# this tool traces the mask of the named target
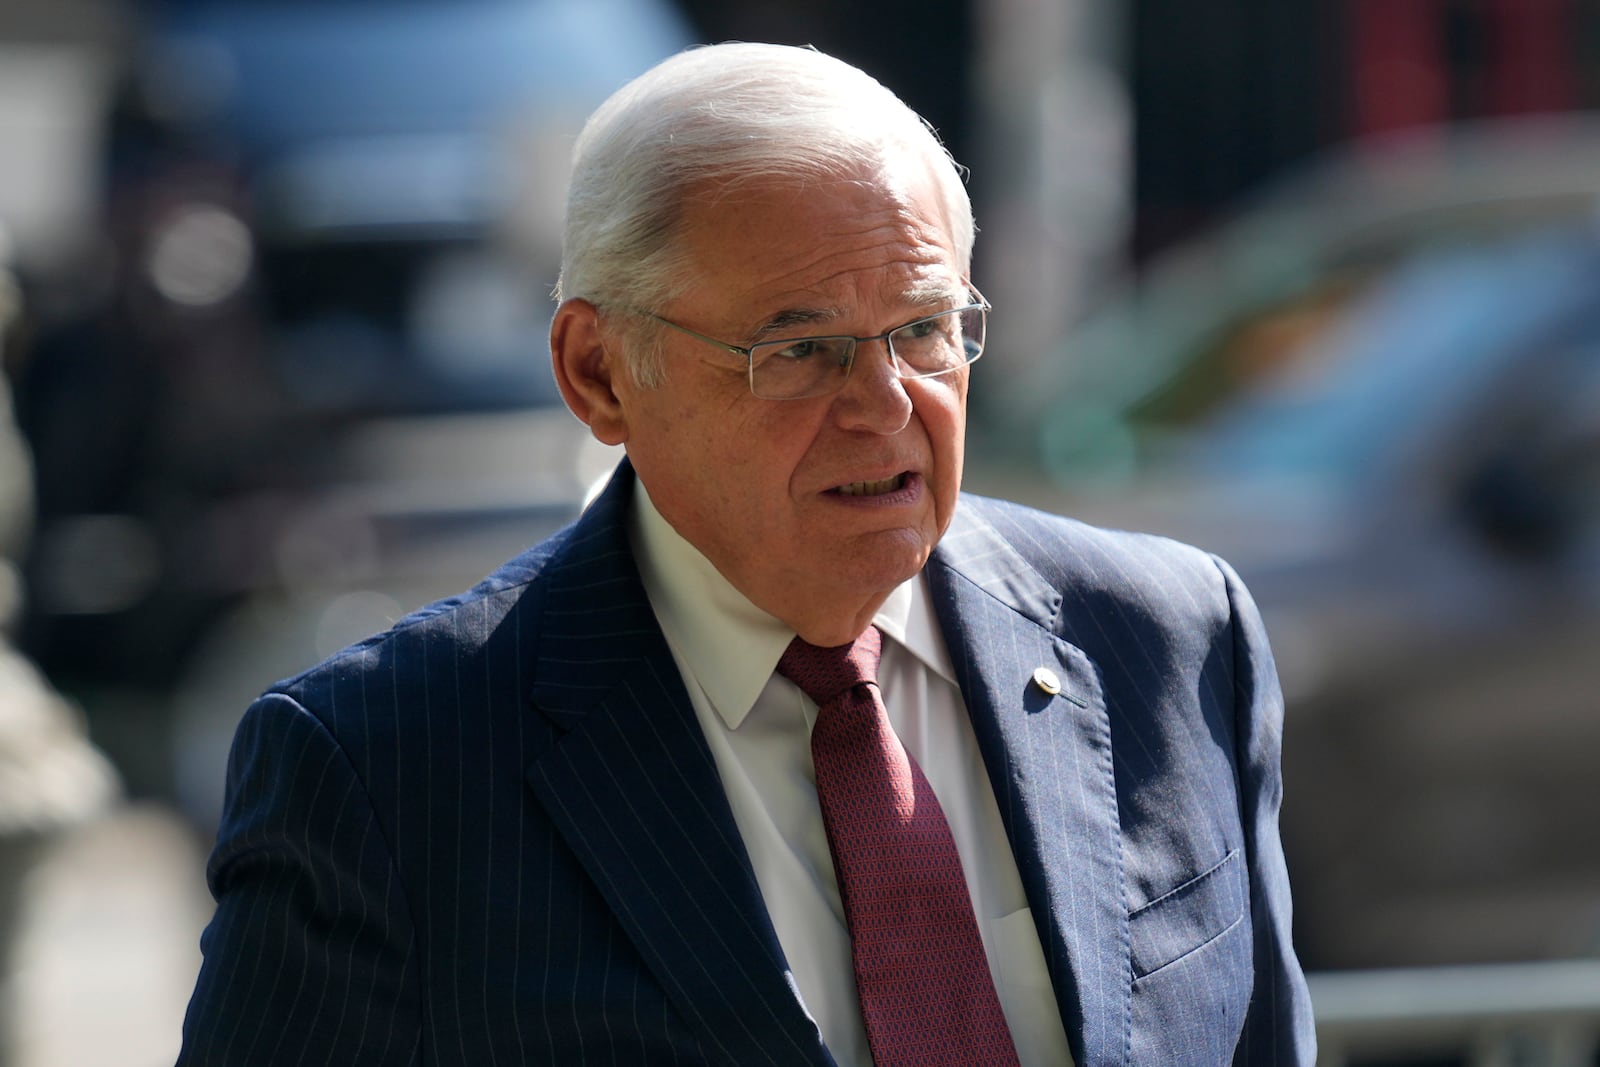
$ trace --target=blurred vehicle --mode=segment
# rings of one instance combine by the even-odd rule
[[[1283,830],[1295,886],[1297,937],[1307,965],[1315,968],[1437,964],[1600,953],[1600,850],[1593,849],[1594,766],[1600,746],[1600,233],[1591,197],[1550,213],[1506,195],[1456,207],[1463,225],[1453,226],[1414,170],[1416,202],[1433,207],[1428,226],[1367,231],[1386,251],[1363,259],[1358,276],[1320,245],[1300,250],[1301,270],[1277,275],[1269,302],[1227,285],[1226,257],[1261,218],[1184,257],[1213,264],[1211,273],[1156,276],[1140,299],[1146,312],[1187,302],[1160,286],[1191,284],[1213,301],[1212,329],[1189,332],[1190,345],[1155,352],[1164,362],[1122,392],[1105,384],[1142,376],[1136,368],[1078,368],[1073,386],[1034,402],[1030,457],[1011,457],[1013,489],[1020,471],[1051,472],[1032,500],[1094,522],[1171,534],[1217,552],[1235,564],[1263,608],[1287,701]],[[1322,188],[1299,205],[1309,221],[1327,201]],[[1395,204],[1368,199],[1361,209],[1374,221]],[[1092,433],[1102,426],[1117,439],[1097,453]],[[1181,335],[1173,322],[1156,323],[1146,335]]]
[[[997,457],[1014,444],[1062,485],[1112,487],[1141,475],[1144,450],[1293,358],[1393,265],[1424,250],[1468,246],[1541,227],[1593,218],[1600,193],[1600,116],[1567,114],[1434,127],[1374,139],[1314,161],[1256,194],[1211,235],[1164,252],[1108,296],[1076,326],[1055,355],[1010,382],[986,382],[973,400],[1004,414],[1001,439],[984,442]]]
[[[52,677],[79,697],[136,791],[166,792],[174,778],[164,730],[175,700],[236,612],[265,598],[306,606],[367,591],[403,610],[460,588],[576,512],[588,481],[584,432],[556,400],[546,342],[570,144],[585,116],[617,85],[690,41],[668,0],[410,0],[382,5],[361,0],[174,0],[151,6],[107,130],[105,206],[107,245],[71,287],[48,293],[18,380],[18,409],[39,465],[40,526],[28,567],[31,597],[22,640]],[[231,706],[214,709],[228,727],[278,665],[240,662]]]

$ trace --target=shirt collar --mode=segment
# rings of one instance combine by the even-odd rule
[[[630,537],[645,589],[660,625],[682,668],[692,675],[729,729],[738,729],[757,700],[795,633],[781,621],[754,605],[660,515],[641,483],[637,484],[630,519]],[[931,670],[954,684],[955,674],[921,573],[896,587],[874,617],[874,624]]]

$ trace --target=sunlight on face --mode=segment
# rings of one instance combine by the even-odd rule
[[[745,359],[664,327],[666,380],[654,390],[619,382],[629,456],[661,514],[753,602],[803,633],[840,632],[844,641],[890,590],[919,571],[953,515],[961,480],[967,370],[914,382],[896,377],[882,341],[862,345],[842,391],[801,400],[764,400],[750,394]],[[715,198],[691,202],[681,226],[694,275],[685,296],[657,312],[690,329],[740,345],[819,333],[875,336],[929,314],[965,305],[970,298],[935,183],[922,163],[911,161],[872,175],[803,185],[787,180],[753,181]]]

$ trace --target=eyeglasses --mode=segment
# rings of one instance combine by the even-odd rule
[[[880,335],[861,337],[842,335],[793,338],[740,347],[711,338],[647,311],[636,313],[747,360],[750,391],[758,398],[780,400],[809,398],[834,393],[843,387],[852,368],[860,344],[885,340],[895,373],[902,379],[932,378],[953,372],[976,361],[983,352],[987,312],[992,307],[975,288],[970,290],[976,303],[916,319]]]

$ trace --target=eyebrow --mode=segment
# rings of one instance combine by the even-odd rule
[[[818,326],[842,317],[842,312],[836,308],[791,308],[782,310],[771,316],[753,333],[749,343],[758,343],[776,337],[788,336],[794,328]]]
[[[842,318],[846,313],[838,307],[796,307],[782,310],[771,316],[755,330],[747,343],[758,344],[770,339],[791,337],[795,327],[815,328]],[[898,298],[910,308],[931,309],[943,306],[960,306],[972,298],[966,285],[952,286],[942,282],[908,289]]]

